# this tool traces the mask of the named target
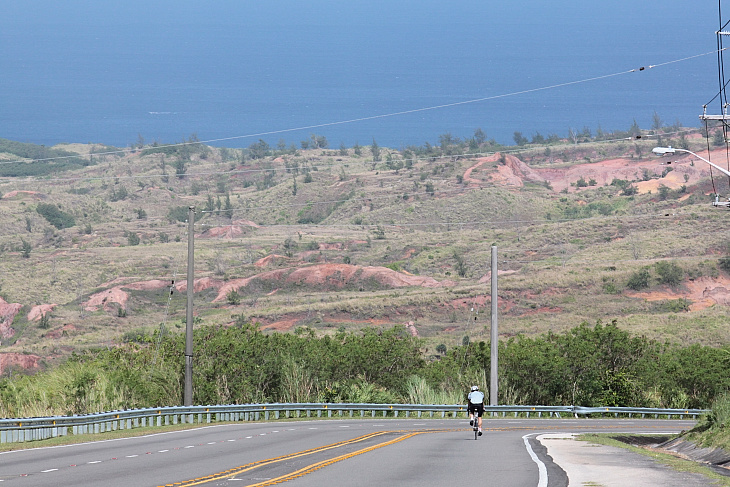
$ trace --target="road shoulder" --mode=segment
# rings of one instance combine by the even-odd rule
[[[623,487],[627,485],[638,487],[685,487],[718,486],[715,482],[700,474],[677,471],[649,456],[636,453],[622,448],[575,440],[578,434],[567,433],[537,435],[537,440],[546,447],[547,453],[567,474],[569,486]],[[550,482],[549,485],[560,485]]]

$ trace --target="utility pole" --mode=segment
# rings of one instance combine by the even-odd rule
[[[490,356],[490,406],[498,406],[498,298],[497,294],[498,284],[498,274],[497,247],[492,245],[491,250],[491,328],[490,339],[491,343]]]
[[[193,373],[193,322],[194,324],[193,311],[194,281],[194,230],[195,206],[190,206],[188,210],[188,254],[187,277],[187,301],[186,324],[185,368],[184,406],[193,406],[193,401],[192,375]]]

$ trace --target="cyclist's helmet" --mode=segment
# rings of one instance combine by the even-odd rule
[[[476,386],[472,386],[471,391],[475,391],[479,390],[479,387],[475,385]]]

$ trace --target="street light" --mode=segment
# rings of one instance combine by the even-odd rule
[[[730,171],[726,170],[693,152],[689,150],[679,148],[675,148],[671,147],[656,147],[651,151],[655,154],[659,155],[674,154],[677,152],[682,152],[690,154],[703,161],[715,168],[724,174],[730,177]],[[723,206],[730,207],[730,201],[726,202],[719,202],[719,197],[717,194],[713,203],[713,206]]]

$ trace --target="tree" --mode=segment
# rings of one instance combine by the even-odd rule
[[[177,158],[174,164],[176,177],[179,179],[183,179],[185,176],[187,168],[186,167],[186,163],[184,159],[182,158]]]
[[[655,110],[652,117],[652,130],[657,131],[659,131],[663,126],[663,122],[658,114]]]
[[[248,149],[251,159],[260,159],[270,155],[271,151],[269,144],[262,139],[259,139],[259,141],[250,145]]]
[[[31,243],[25,240],[26,239],[21,238],[21,254],[22,258],[29,258],[32,248]]]
[[[518,146],[522,146],[526,145],[529,141],[528,140],[522,133],[523,132],[515,131],[513,137],[513,139]]]
[[[477,144],[481,145],[482,144],[486,141],[487,136],[485,132],[480,128],[477,128],[474,133],[474,140],[475,140]]]
[[[468,271],[468,267],[462,255],[455,251],[454,251],[453,255],[455,262],[454,268],[460,277],[466,277]]]
[[[381,152],[380,148],[374,138],[371,147],[371,153],[373,161],[376,162],[381,160],[380,152]]]
[[[210,193],[207,195],[206,204],[203,211],[207,212],[211,212],[215,209],[215,204],[211,194]]]
[[[440,355],[445,355],[447,351],[447,349],[446,345],[442,343],[443,344],[439,344],[436,348],[437,353],[442,354]]]
[[[329,144],[325,136],[320,136],[315,134],[311,134],[310,137],[311,142],[310,143],[310,147],[315,149],[318,148],[327,148]]]

